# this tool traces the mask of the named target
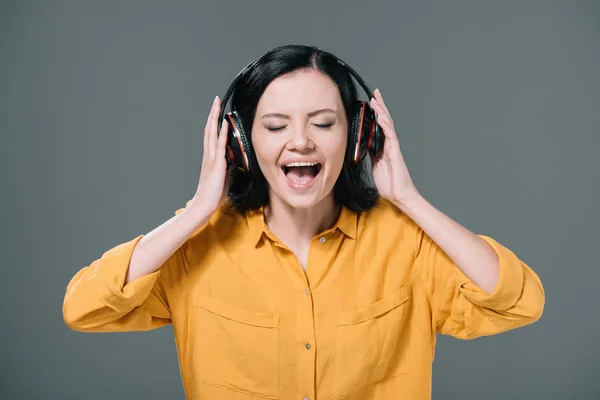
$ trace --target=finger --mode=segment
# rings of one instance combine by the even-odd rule
[[[375,99],[380,105],[383,110],[383,111],[393,125],[393,120],[390,113],[388,108],[387,107],[379,89],[376,89],[374,93]]]
[[[372,99],[371,104],[371,105],[376,113],[377,117],[377,122],[381,125],[386,124],[393,128],[393,122],[389,116],[389,114],[384,110],[382,106],[376,99]]]
[[[209,125],[208,140],[208,146],[207,148],[210,154],[209,159],[210,161],[214,160],[215,153],[217,144],[216,145],[217,139],[217,123],[219,115],[219,106],[220,102],[217,96],[216,101],[214,111],[213,111]]]
[[[221,128],[218,139],[216,154],[217,159],[225,158],[227,140],[228,138],[227,131],[228,123],[224,118]]]
[[[230,181],[233,168],[231,167],[227,169],[224,180],[224,187],[222,196],[221,201],[222,202],[226,199],[228,194]]]
[[[206,159],[206,152],[204,152],[204,153],[202,156],[201,168],[199,177],[199,181],[201,182],[203,177],[203,171],[205,171]]]
[[[377,98],[373,97],[374,98],[370,101],[375,105],[373,107],[379,116],[383,116],[385,117],[393,123],[392,117],[388,111],[385,107]]]
[[[387,119],[380,119],[380,120],[379,124],[383,131],[384,135],[386,139],[397,140],[397,135],[396,135],[394,127],[391,125]]]
[[[210,122],[213,115],[215,111],[217,102],[218,96],[215,96],[214,100],[213,100],[211,108],[207,117],[207,118],[204,130],[204,135],[203,142],[204,150],[206,153],[206,150],[208,146],[208,140],[210,128]]]
[[[211,108],[208,114],[204,130],[203,141],[203,149],[202,160],[201,165],[200,176],[199,180],[202,181],[203,175],[203,170],[204,172],[206,167],[209,151],[209,136],[210,122],[213,115],[215,113],[218,96],[215,96],[214,100],[213,100]]]
[[[394,140],[398,140],[393,123],[388,117],[384,110],[382,110],[382,106],[376,101],[371,102],[378,116],[377,121],[381,127],[384,133],[384,136],[388,139]]]
[[[390,115],[390,118],[391,120],[391,116],[380,91],[378,88],[377,88],[374,93],[374,95],[377,100],[382,106],[388,115]]]

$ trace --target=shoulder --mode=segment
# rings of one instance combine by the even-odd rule
[[[396,240],[400,240],[405,241],[409,239],[413,239],[417,236],[419,228],[417,224],[406,214],[388,200],[380,196],[377,200],[373,208],[359,214],[358,225],[359,236],[370,237],[386,238],[386,242],[392,242]]]
[[[229,237],[237,236],[236,231],[247,231],[247,220],[246,216],[241,214],[225,201],[209,219],[205,224],[199,227],[190,237],[188,241],[194,241],[199,240],[204,242],[208,242]],[[175,214],[178,214],[188,207],[192,200],[188,200],[184,208],[176,209]]]
[[[369,210],[359,214],[359,219],[375,227],[388,227],[391,225],[400,225],[412,222],[412,220],[401,210],[388,200],[380,196],[379,196],[374,206]]]
[[[225,202],[210,219],[208,223],[211,229],[229,236],[235,232],[233,231],[243,231],[247,230],[248,222],[246,214],[243,214],[234,209],[232,205],[228,202]]]

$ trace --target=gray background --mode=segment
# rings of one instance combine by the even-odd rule
[[[66,284],[76,272],[110,248],[158,226],[189,200],[195,191],[201,163],[203,126],[214,95],[222,96],[231,79],[250,61],[273,46],[289,43],[315,44],[336,54],[359,71],[371,86],[381,88],[396,124],[403,152],[417,188],[435,206],[476,233],[488,234],[513,250],[540,275],[547,293],[546,313],[536,324],[497,336],[466,342],[439,335],[433,378],[433,399],[600,399],[598,236],[600,223],[598,210],[600,98],[600,6],[598,1],[494,1],[333,2],[69,1],[2,1],[0,4],[0,93],[2,246],[0,360],[0,399],[176,399],[184,397],[171,326],[145,333],[86,334],[68,330],[60,313]]]

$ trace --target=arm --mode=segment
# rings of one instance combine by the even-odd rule
[[[171,322],[171,297],[176,295],[177,284],[182,278],[190,261],[190,250],[187,240],[198,228],[205,225],[208,220],[207,214],[194,203],[188,202],[189,207],[177,210],[176,215],[146,235],[141,235],[128,242],[119,245],[105,252],[101,257],[79,271],[68,284],[63,304],[63,317],[67,326],[73,330],[92,332],[148,330],[163,326]]]
[[[401,210],[416,223],[415,269],[422,278],[431,301],[437,330],[461,338],[473,338],[477,336],[494,334],[531,323],[539,319],[543,311],[545,294],[539,277],[513,253],[491,238],[471,233],[436,209],[421,196],[413,183],[400,148],[393,121],[380,92],[376,89],[371,104],[377,114],[377,120],[385,136],[385,143],[381,157],[373,159],[373,177],[380,194]]]
[[[418,195],[398,207],[405,213],[429,236],[474,283],[486,292],[491,293],[497,285],[499,278],[499,259],[497,254],[494,250],[485,240],[471,232],[435,208],[422,196]]]
[[[157,271],[172,254],[183,245],[186,240],[200,227],[206,224],[211,214],[199,207],[197,203],[189,201],[190,207],[183,210],[178,210],[173,217],[146,235],[142,237],[133,252],[125,280],[125,284]]]
[[[139,236],[108,251],[100,258],[78,272],[68,285],[63,304],[63,319],[71,329],[82,331],[122,331],[155,329],[171,322],[171,312],[178,297],[179,283],[184,281],[187,268],[190,263],[191,253],[189,239],[201,227],[206,226],[209,219],[219,208],[227,194],[228,180],[227,164],[225,158],[227,123],[223,123],[220,136],[217,132],[220,100],[215,96],[205,127],[201,174],[195,195],[186,205],[185,209],[176,210],[176,215],[148,234]]]
[[[415,264],[431,297],[437,330],[442,333],[465,339],[494,334],[535,322],[542,316],[545,300],[545,294],[541,281],[532,269],[523,262],[512,252],[490,237],[474,234],[436,209],[419,194],[398,207],[419,226],[415,259]]]

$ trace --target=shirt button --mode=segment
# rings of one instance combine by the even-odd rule
[[[324,237],[320,237],[320,243],[322,243],[322,244],[326,242],[326,238]]]
[[[309,400],[311,399],[307,396],[305,396],[303,400]]]
[[[305,346],[308,351],[309,349],[310,351],[311,347],[310,343],[306,343],[306,344]]]
[[[304,293],[307,297],[309,294],[309,290],[307,289],[305,289]]]

